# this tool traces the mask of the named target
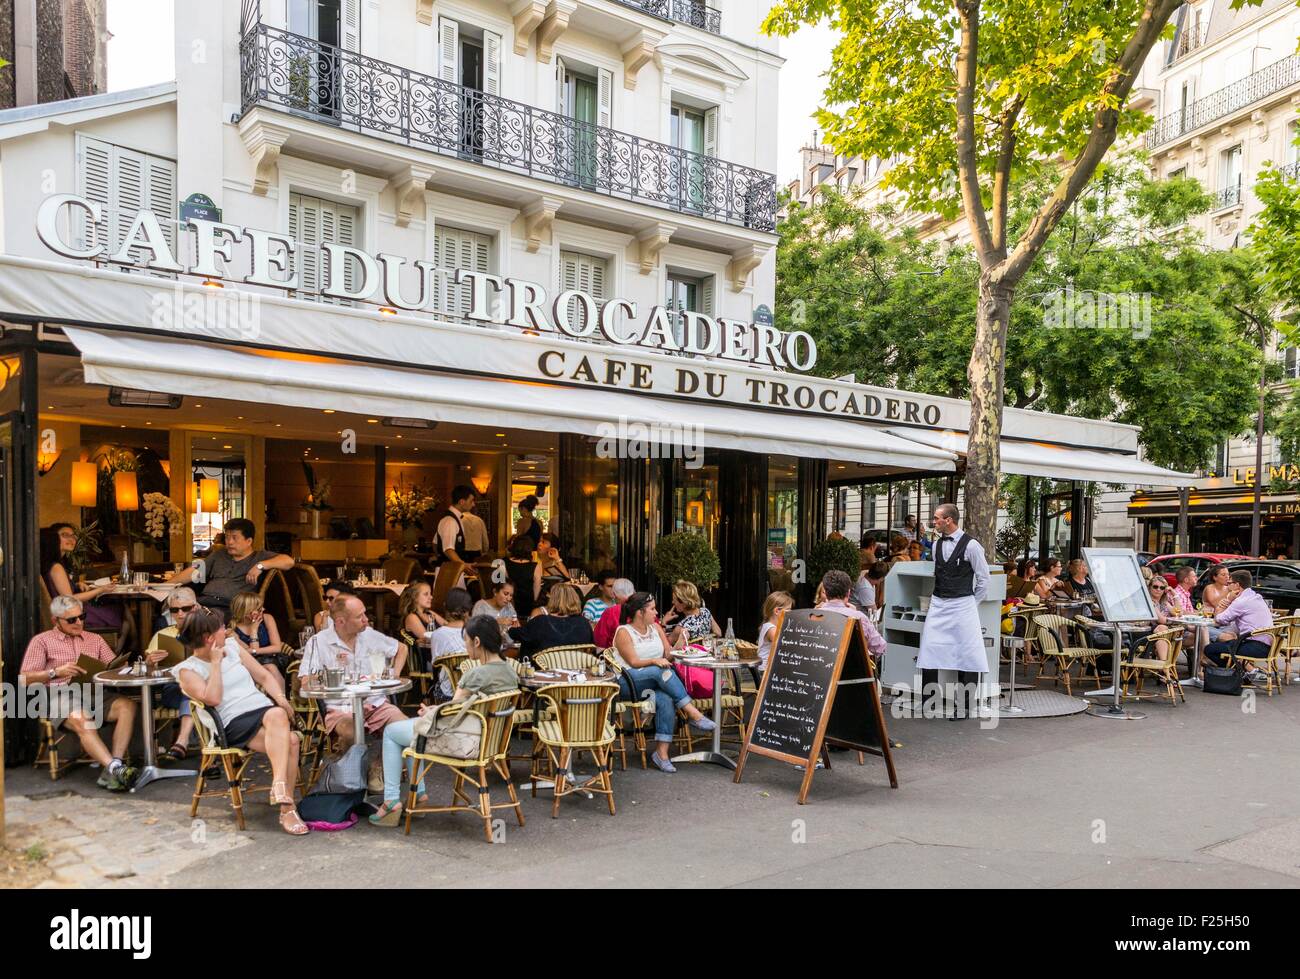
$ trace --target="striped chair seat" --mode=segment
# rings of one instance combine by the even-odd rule
[[[555,745],[566,745],[571,748],[582,748],[607,745],[612,743],[617,733],[612,724],[606,722],[598,740],[592,741],[579,741],[575,740],[565,741],[563,732],[558,718],[552,716],[541,721],[538,726],[538,737],[544,744]]]

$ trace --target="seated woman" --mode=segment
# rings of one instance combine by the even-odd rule
[[[245,591],[235,595],[230,604],[230,619],[229,632],[273,677],[281,692],[285,691],[284,672],[288,664],[288,657],[283,653],[276,620],[264,609],[263,599],[257,592]]]
[[[1062,566],[1060,560],[1056,558],[1047,558],[1042,566],[1042,570],[1034,580],[1034,593],[1041,599],[1046,599],[1052,595],[1058,584]]]
[[[444,604],[445,614],[444,622],[435,630],[431,639],[431,661],[435,661],[440,657],[466,651],[463,636],[463,626],[470,617],[473,601],[468,591],[462,588],[453,588],[448,593]],[[451,697],[453,692],[450,675],[443,669],[439,683],[439,691],[443,699]]]
[[[690,642],[712,636],[721,636],[721,630],[708,609],[704,607],[697,588],[692,582],[680,580],[674,583],[672,591],[672,612],[665,619],[665,626],[670,629],[668,636],[671,646],[678,648]]]
[[[575,588],[565,583],[561,583],[552,588],[546,607],[546,614],[535,616],[522,625],[508,629],[509,638],[520,644],[520,657],[532,657],[552,647],[594,643],[591,623],[582,615],[581,600]]]
[[[452,698],[452,703],[462,702],[474,693],[490,696],[517,690],[518,683],[516,671],[502,656],[502,634],[494,617],[484,615],[471,617],[464,625],[462,631],[462,646],[475,664],[464,672]],[[376,825],[397,826],[401,813],[401,773],[402,751],[413,743],[415,718],[391,723],[384,728],[383,748],[384,803],[369,819]],[[417,786],[417,802],[427,801],[426,787],[423,780]],[[420,715],[439,708],[432,706],[421,706]],[[413,775],[413,761],[407,777]]]
[[[280,805],[280,825],[290,835],[304,835],[309,831],[297,813],[290,787],[297,781],[299,740],[292,728],[293,708],[264,667],[236,643],[230,641],[220,615],[199,606],[188,615],[178,637],[189,656],[172,670],[186,696],[214,710],[224,729],[227,747],[238,747],[265,754],[271,762],[273,783],[269,802]],[[257,689],[258,684],[271,695]]]
[[[350,585],[342,581],[332,581],[323,588],[324,607],[316,614],[313,621],[313,627],[316,632],[323,632],[332,626],[330,610],[335,599],[341,595],[356,595],[357,593]]]
[[[508,580],[502,581],[492,581],[489,597],[479,600],[473,607],[473,616],[485,615],[494,618],[499,624],[504,637],[509,629],[520,625],[513,603],[515,588],[513,582]]]
[[[85,630],[92,632],[115,632],[116,638],[115,653],[119,655],[125,650],[132,648],[135,631],[131,617],[123,615],[123,607],[116,603],[100,605],[96,601],[111,589],[111,585],[95,587],[76,581],[73,562],[78,540],[76,528],[70,523],[57,523],[40,532],[41,573],[51,599],[61,595],[73,598],[82,604],[85,615]]]
[[[445,620],[432,609],[432,589],[427,581],[418,581],[407,586],[403,591],[399,600],[398,615],[401,630],[417,641],[426,634],[446,624]]]
[[[1086,562],[1082,559],[1076,558],[1068,562],[1067,569],[1067,576],[1063,579],[1058,580],[1054,590],[1062,597],[1077,601],[1091,601],[1095,596],[1096,592],[1089,576]]]
[[[548,533],[542,533],[537,550],[539,560],[535,568],[533,591],[536,602],[544,604],[547,600],[549,590],[557,583],[572,580],[572,575],[560,555],[558,536]]]
[[[535,586],[538,565],[533,559],[533,548],[531,536],[525,535],[512,540],[506,562],[506,575],[515,587],[515,605],[517,617],[522,620],[528,618],[536,607]]]
[[[654,596],[646,592],[636,592],[622,604],[620,616],[621,622],[614,641],[614,655],[622,669],[617,679],[625,700],[640,700],[647,689],[655,691],[655,749],[650,761],[662,772],[673,773],[677,770],[668,759],[675,726],[677,709],[685,710],[692,726],[702,731],[712,731],[716,725],[695,707],[681,679],[673,669],[669,657],[671,649],[667,636],[658,622]]]

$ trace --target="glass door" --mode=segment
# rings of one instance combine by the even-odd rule
[[[592,187],[596,186],[598,171],[597,140],[598,112],[598,86],[596,80],[564,66],[561,70],[560,106],[562,115],[570,122],[568,127],[570,138],[561,140],[566,170],[574,182],[582,186]]]
[[[289,32],[302,39],[293,44],[287,54],[287,79],[293,104],[303,109],[337,117],[339,113],[339,79],[340,19],[339,0],[289,0],[288,11]]]
[[[703,209],[705,176],[703,163],[705,147],[705,113],[674,104],[670,113],[670,127],[671,145],[682,151],[678,156],[679,164],[677,170],[677,194],[684,204],[694,209]]]

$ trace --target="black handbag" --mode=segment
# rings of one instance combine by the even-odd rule
[[[1243,685],[1244,671],[1240,666],[1226,667],[1219,667],[1206,664],[1203,668],[1203,690],[1207,693],[1211,693],[1237,696],[1241,695]]]

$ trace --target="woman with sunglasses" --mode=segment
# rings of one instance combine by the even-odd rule
[[[187,617],[198,605],[193,589],[182,586],[173,590],[167,601],[168,614],[172,623],[154,633],[145,652],[146,659],[155,666],[167,658],[167,651],[161,648],[162,639],[178,640],[179,633]],[[184,697],[178,684],[168,684],[160,690],[160,706],[177,709],[180,714],[176,740],[166,751],[166,756],[176,762],[187,758],[190,738],[193,728],[193,723],[188,699]]]
[[[71,523],[57,523],[40,532],[40,549],[42,578],[51,599],[61,595],[71,597],[82,604],[86,616],[85,629],[94,632],[112,632],[116,634],[116,644],[114,652],[120,655],[125,650],[133,648],[134,630],[132,618],[123,614],[121,605],[114,603],[102,605],[96,604],[100,597],[111,590],[111,586],[91,586],[80,580],[74,556],[78,546],[78,531]]]
[[[299,740],[292,727],[293,709],[266,669],[238,642],[228,642],[227,630],[219,614],[200,606],[189,614],[179,636],[189,656],[172,671],[187,696],[213,710],[221,722],[227,747],[244,748],[267,755],[272,767],[271,805],[280,805],[279,825],[289,834],[299,836],[309,832],[296,810],[291,788],[296,783],[299,769]]]

